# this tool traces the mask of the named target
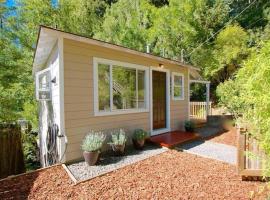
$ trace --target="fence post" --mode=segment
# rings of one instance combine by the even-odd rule
[[[244,152],[245,154],[246,139],[246,137],[245,132],[247,131],[239,126],[237,126],[237,137],[238,141],[237,148],[237,170],[239,175],[241,175],[241,173],[244,169],[245,171],[245,157]]]
[[[205,118],[207,119],[207,117],[209,114],[209,106],[210,92],[210,83],[206,83],[206,114]]]

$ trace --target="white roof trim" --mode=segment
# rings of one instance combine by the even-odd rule
[[[38,70],[36,69],[41,67],[39,66],[41,65],[38,61],[39,57],[43,57],[42,56],[38,56],[43,50],[41,49],[48,49],[46,48],[40,47],[41,39],[45,37],[51,37],[52,42],[53,40],[57,41],[58,38],[61,37],[90,44],[100,46],[114,50],[120,51],[135,55],[160,61],[161,62],[179,65],[193,70],[200,71],[200,69],[196,67],[186,64],[182,63],[179,61],[169,59],[138,51],[124,47],[117,45],[98,40],[85,37],[75,34],[61,31],[59,30],[47,27],[41,26],[38,41],[37,48],[34,59],[33,66],[33,72]],[[45,42],[42,42],[42,46],[45,45],[50,46],[53,44],[49,44]],[[44,57],[46,57],[46,55],[43,56]]]

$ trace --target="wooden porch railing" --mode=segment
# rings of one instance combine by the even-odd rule
[[[207,102],[190,102],[190,118],[193,119],[205,119],[206,121],[207,117]],[[208,113],[209,111],[208,115],[212,115],[212,102],[209,102],[208,109]]]
[[[249,134],[247,133],[247,129],[241,128],[237,128],[238,146],[237,151],[238,149],[237,156],[237,160],[238,174],[242,176],[243,178],[246,177],[261,177],[262,175],[262,167],[263,161],[265,157],[265,153],[261,150],[256,139]]]

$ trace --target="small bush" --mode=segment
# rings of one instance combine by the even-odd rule
[[[190,120],[186,120],[184,123],[185,129],[186,131],[193,132],[195,127],[194,123]]]
[[[85,139],[83,141],[82,146],[82,150],[90,152],[97,151],[101,149],[104,142],[106,138],[106,136],[101,132],[97,132],[91,131],[90,133],[86,135]]]
[[[108,143],[110,144],[117,145],[124,145],[126,143],[127,137],[125,131],[122,129],[118,129],[120,130],[111,133],[112,138],[112,142]]]
[[[133,139],[138,140],[144,140],[146,137],[147,139],[148,133],[142,129],[136,129],[135,131],[134,129],[133,138]]]

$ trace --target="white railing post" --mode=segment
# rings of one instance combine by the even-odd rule
[[[206,83],[206,114],[205,118],[207,119],[207,117],[209,114],[209,106],[210,92],[210,83]]]

